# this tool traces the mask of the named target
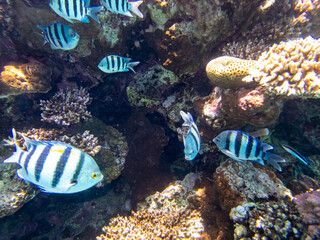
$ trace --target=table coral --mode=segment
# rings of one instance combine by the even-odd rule
[[[51,100],[40,100],[40,109],[43,111],[41,115],[43,121],[50,123],[53,123],[64,126],[68,126],[73,124],[78,123],[82,120],[87,120],[91,117],[91,113],[87,109],[87,105],[91,104],[91,100],[89,93],[83,88],[78,89],[61,89],[55,94]]]
[[[51,83],[51,69],[43,64],[39,62],[35,61],[30,62],[25,64],[12,63],[8,65],[4,66],[4,70],[1,72],[0,81],[0,98],[7,97],[11,95],[17,95],[25,93],[44,93],[48,92],[51,88],[50,81]]]
[[[214,59],[209,62],[206,67],[206,73],[212,84],[224,88],[236,88],[247,85],[253,82],[253,78],[244,78],[249,75],[259,67],[259,62],[252,60],[246,60],[238,58],[226,56],[222,56]]]
[[[279,95],[286,98],[291,97],[320,97],[320,80],[318,76],[320,73],[320,64],[319,60],[320,46],[320,41],[311,37],[310,37],[278,43],[280,44],[274,44],[268,51],[263,53],[258,60],[261,64],[261,76],[258,80],[261,86],[265,86],[272,94]]]

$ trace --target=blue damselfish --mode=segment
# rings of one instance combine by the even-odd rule
[[[183,136],[185,159],[190,161],[194,159],[198,153],[200,149],[200,144],[201,144],[199,131],[194,121],[192,116],[189,112],[187,113],[180,111],[180,114],[184,121],[183,126],[185,126],[189,128],[186,136]]]
[[[286,162],[283,158],[275,154],[267,152],[268,150],[272,150],[273,148],[271,145],[264,143],[250,135],[246,133],[239,131],[232,130],[224,131],[214,138],[214,142],[223,153],[235,160],[240,161],[245,161],[249,160],[257,162],[262,165],[264,165],[264,160],[268,162],[278,170],[282,172],[282,170],[278,163],[281,162]]]
[[[20,148],[17,142],[15,129],[12,129],[12,133],[16,148],[16,152],[10,157],[3,162],[6,163],[17,163],[22,167],[17,170],[17,175],[22,179],[37,185],[42,191],[50,193],[74,193],[83,191],[99,183],[104,178],[98,166],[94,159],[87,154],[72,146],[61,142],[53,141],[35,141],[23,136],[25,142],[26,150]]]

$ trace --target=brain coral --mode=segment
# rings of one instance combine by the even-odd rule
[[[304,38],[306,39],[301,38],[296,40],[292,40],[287,42],[280,42],[279,44],[275,44],[266,52],[262,53],[258,61],[261,63],[261,69],[260,84],[268,89],[272,94],[279,95],[286,97],[320,97],[320,80],[318,76],[320,72],[320,64],[319,60],[320,48],[320,41],[311,37]]]
[[[208,77],[213,84],[220,87],[225,88],[236,88],[247,85],[253,81],[252,77],[250,78],[244,78],[250,74],[254,75],[254,73],[258,67],[259,63],[253,60],[245,60],[238,58],[226,56],[222,56],[214,59],[209,62],[206,67],[206,72]]]

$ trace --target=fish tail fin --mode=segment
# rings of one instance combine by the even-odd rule
[[[194,121],[192,116],[189,112],[187,113],[186,113],[182,111],[180,111],[180,114],[183,120],[184,120],[184,124],[182,125],[187,126],[188,126],[192,124],[193,124]]]
[[[131,6],[130,10],[138,16],[138,17],[143,18],[143,14],[141,12],[138,8],[139,6],[143,1],[136,1],[134,2],[129,2],[130,6]]]
[[[132,68],[136,66],[141,62],[137,61],[135,62],[131,62],[127,63],[127,68],[131,70],[135,73],[136,73],[134,69]]]
[[[44,39],[43,45],[45,45],[48,41],[47,36],[46,38],[45,32],[46,26],[44,26],[36,25],[37,29],[38,27],[42,32],[43,33],[34,32],[37,34],[45,38]]]
[[[282,162],[286,162],[285,159],[284,159],[280,156],[272,153],[266,152],[265,151],[264,160],[268,161],[273,167],[274,167],[279,171],[281,172],[282,170],[279,164],[278,163]]]
[[[17,145],[16,132],[14,128],[12,128],[12,135],[16,149],[16,152],[12,153],[14,154],[10,156],[10,157],[3,161],[3,163],[18,163],[20,152],[22,151],[18,144]]]
[[[98,13],[100,13],[103,8],[103,6],[97,6],[95,7],[88,7],[88,15],[98,23],[100,23],[100,21],[98,17]]]

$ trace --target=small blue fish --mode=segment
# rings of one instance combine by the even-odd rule
[[[103,8],[102,6],[90,7],[89,8],[90,0],[51,0],[50,4],[49,5],[59,16],[63,18],[67,21],[71,23],[73,23],[72,19],[77,20],[84,23],[89,23],[89,18],[86,16],[89,16],[93,18],[96,22],[100,23],[100,22],[97,15]]]
[[[135,62],[128,62],[132,59],[130,58],[123,57],[116,55],[108,55],[101,60],[98,66],[99,69],[106,73],[126,72],[130,70],[129,69],[133,71],[135,73],[134,69],[132,68],[134,67],[140,63],[139,61]]]
[[[185,148],[184,147],[185,159],[190,161],[194,159],[198,153],[200,149],[200,143],[201,145],[199,131],[194,121],[192,116],[189,112],[187,113],[180,111],[180,114],[184,121],[183,126],[189,127],[188,131],[186,136],[183,136],[183,140]]]
[[[309,165],[308,160],[302,155],[301,154],[291,147],[287,145],[283,144],[281,144],[284,149],[298,159],[302,162],[307,165]]]
[[[281,167],[279,166],[278,162],[286,162],[283,158],[275,154],[267,152],[268,150],[272,150],[273,148],[271,145],[264,143],[250,135],[240,131],[228,130],[224,131],[214,138],[214,142],[222,152],[233,159],[237,161],[245,161],[249,160],[258,162],[259,164],[264,165],[264,160],[268,161],[271,165],[275,167],[277,170],[282,171]]]
[[[4,163],[17,163],[22,167],[17,170],[17,175],[22,179],[37,185],[42,191],[50,193],[74,193],[83,191],[99,183],[104,178],[98,166],[94,159],[87,154],[72,146],[61,142],[53,141],[35,141],[23,136],[27,150],[21,149],[17,143],[16,134],[15,130],[12,128],[12,133],[15,144],[16,150],[13,155],[4,161]]]
[[[37,25],[38,28],[42,30],[41,34],[44,38],[44,44],[48,42],[50,43],[51,48],[55,50],[56,49],[69,50],[74,49],[77,45],[79,41],[79,36],[73,29],[66,25],[61,23],[55,23],[47,26],[41,26]]]
[[[131,12],[135,13],[138,17],[143,18],[143,15],[138,8],[139,6],[143,1],[140,1],[128,2],[128,0],[101,0],[101,3],[110,11],[114,13],[119,14],[125,15],[130,17],[134,17],[133,16],[131,13]]]

